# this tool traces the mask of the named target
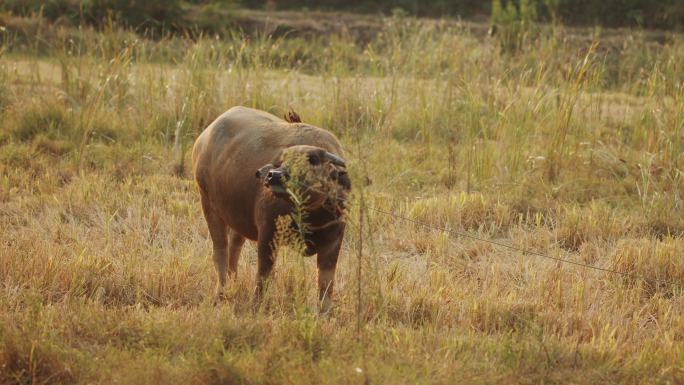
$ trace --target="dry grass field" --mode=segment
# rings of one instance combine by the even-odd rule
[[[600,30],[573,31],[547,26],[537,34],[522,35],[517,49],[506,48],[497,38],[475,35],[466,25],[384,18],[381,32],[362,45],[342,32],[319,37],[213,36],[149,40],[114,27],[78,29],[7,17],[0,39],[0,384],[259,384],[478,384],[684,384],[684,38],[675,34],[656,44],[637,31],[616,32],[607,45]],[[211,303],[215,280],[208,234],[188,164],[190,146],[202,128],[232,105],[244,105],[283,114],[291,104],[304,121],[333,131],[344,142],[354,188],[338,275],[337,306],[329,316],[316,314],[315,260],[281,249],[270,288],[259,311],[250,306],[255,274],[255,246],[245,245],[237,279],[229,283],[228,300],[217,307]],[[625,274],[621,275],[578,267],[457,235],[461,233]],[[431,229],[396,217],[427,223]]]

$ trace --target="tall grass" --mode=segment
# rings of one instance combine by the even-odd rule
[[[237,278],[230,282],[225,305],[211,305],[213,276],[208,236],[187,166],[187,149],[201,129],[226,109],[238,103],[282,115],[291,104],[306,122],[330,129],[343,140],[356,195],[362,190],[364,206],[393,212],[437,227],[452,229],[597,266],[684,283],[683,146],[684,104],[681,36],[656,47],[637,32],[619,40],[589,31],[545,29],[514,52],[503,50],[496,38],[483,37],[461,25],[389,17],[381,34],[363,46],[344,35],[310,39],[243,35],[170,37],[152,41],[113,26],[100,32],[46,24],[35,34],[8,27],[0,54],[0,330],[0,381],[10,383],[174,382],[219,383],[417,383],[491,382],[604,383],[682,382],[683,322],[681,288],[553,263],[397,220],[372,210],[358,211],[359,194],[351,198],[347,233],[338,271],[337,306],[329,317],[316,316],[315,262],[283,250],[262,309],[251,311],[255,249],[246,245]],[[363,259],[353,258],[361,246]]]

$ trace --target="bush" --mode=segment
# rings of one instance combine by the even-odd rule
[[[85,22],[97,26],[101,26],[110,21],[141,31],[146,30],[178,29],[185,24],[183,17],[182,2],[178,0],[149,0],[141,1],[119,0],[50,0],[46,1],[32,0],[5,0],[0,5],[0,11],[6,12],[21,16],[26,16],[34,14],[39,14],[50,20],[66,20],[74,23]]]
[[[556,11],[563,22],[573,24],[599,24],[612,27],[627,26],[636,26],[648,28],[676,28],[681,29],[684,25],[684,3],[680,0],[661,0],[657,1],[647,0],[558,0]]]
[[[150,0],[140,1],[118,0],[85,0],[83,3],[84,13],[89,20],[96,25],[101,25],[111,19],[115,20],[119,23],[137,30],[148,30],[177,29],[183,26],[182,9],[180,0]]]
[[[80,2],[77,0],[49,0],[45,1],[37,0],[5,0],[0,3],[0,11],[6,12],[21,16],[28,16],[34,14],[39,14],[51,20],[55,20],[67,16],[76,18],[79,14],[79,6]]]
[[[536,26],[538,20],[536,3],[525,0],[520,0],[518,7],[511,0],[507,0],[505,8],[499,0],[494,0],[492,4],[491,22],[492,26],[490,30],[493,32],[496,27],[496,35],[502,47],[506,51],[514,51],[523,46],[525,39],[530,35],[535,33],[537,29]]]
[[[535,9],[543,20],[564,22],[570,24],[589,25],[596,24],[614,27],[627,26],[637,26],[647,28],[658,28],[681,29],[684,25],[684,2],[680,0],[534,0],[527,1],[515,0],[511,1],[512,7],[521,8],[525,2]],[[280,9],[303,9],[342,10],[362,12],[391,14],[395,10],[400,9],[416,16],[440,17],[445,16],[477,17],[491,14],[494,10],[490,2],[474,0],[449,1],[445,0],[426,1],[414,0],[382,0],[378,1],[354,0],[332,0],[323,2],[312,0],[277,0],[277,4]],[[262,8],[266,6],[267,0],[241,0],[245,7]]]

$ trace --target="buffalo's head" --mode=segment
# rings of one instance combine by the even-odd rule
[[[290,146],[282,151],[274,161],[261,167],[256,173],[256,177],[260,179],[265,187],[278,198],[302,200],[301,204],[310,209],[320,207],[328,202],[340,205],[351,188],[351,182],[346,170],[346,163],[340,156],[327,151],[319,147],[304,145]]]

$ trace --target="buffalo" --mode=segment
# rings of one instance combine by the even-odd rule
[[[199,188],[201,203],[213,245],[213,257],[218,279],[216,293],[216,300],[223,299],[227,275],[235,276],[242,247],[246,239],[256,241],[258,257],[255,298],[260,298],[269,275],[273,267],[278,218],[291,215],[298,209],[304,212],[305,224],[291,223],[291,227],[304,226],[303,235],[306,255],[317,255],[319,300],[323,310],[330,309],[332,301],[335,271],[345,229],[344,214],[344,201],[351,188],[340,143],[333,134],[323,129],[300,122],[298,115],[292,113],[287,121],[260,110],[236,106],[221,115],[200,134],[193,147],[192,160],[194,175]]]

